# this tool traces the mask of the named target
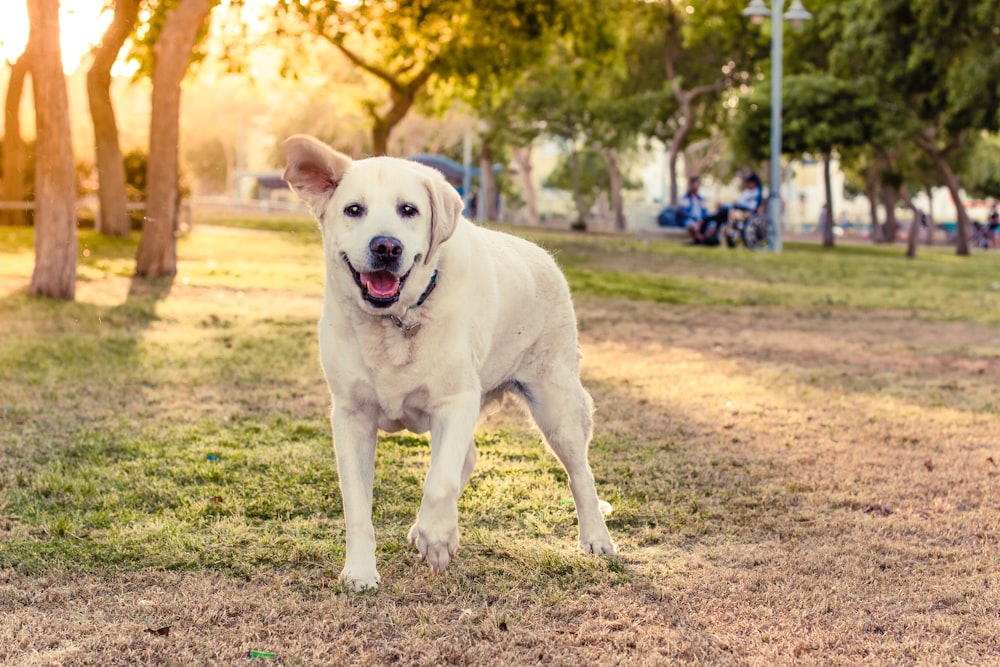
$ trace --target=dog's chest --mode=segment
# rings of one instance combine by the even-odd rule
[[[419,336],[407,336],[402,332],[394,329],[379,336],[361,336],[353,339],[341,340],[334,353],[324,362],[330,387],[336,400],[344,400],[377,418],[381,429],[394,430],[404,427],[419,433],[427,429],[430,399],[436,374],[432,368],[441,361],[433,352],[421,351]]]

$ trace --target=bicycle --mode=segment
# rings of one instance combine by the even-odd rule
[[[973,220],[973,229],[971,230],[969,242],[971,247],[978,248],[987,249],[991,247],[992,233],[988,225]]]

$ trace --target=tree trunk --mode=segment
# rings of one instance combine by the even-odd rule
[[[390,133],[392,129],[382,118],[373,114],[372,117],[372,156],[383,156],[388,154],[388,142]]]
[[[571,151],[569,157],[570,168],[573,190],[573,195],[575,207],[577,211],[577,221],[571,225],[571,228],[580,231],[585,231],[587,227],[587,213],[582,190],[579,157],[577,148],[575,144],[571,146]]]
[[[29,71],[29,54],[27,50],[12,64],[6,93],[2,175],[2,189],[0,200],[16,202],[25,200],[25,191],[24,174],[26,170],[26,148],[20,129],[20,104],[23,92],[24,80]],[[27,224],[27,217],[24,211],[10,210],[0,212],[0,223],[13,225]]]
[[[868,200],[871,225],[871,240],[875,243],[880,243],[884,241],[883,234],[883,230],[879,222],[878,210],[879,194],[878,172],[873,164],[866,172],[866,195]]]
[[[677,160],[686,131],[679,129],[670,142],[668,152],[668,182],[669,202],[671,207],[676,207],[678,203],[677,166]]]
[[[389,138],[392,131],[405,117],[413,105],[419,92],[435,73],[436,59],[426,63],[421,71],[407,82],[403,82],[398,74],[388,72],[371,64],[360,55],[347,48],[339,35],[332,36],[324,34],[326,38],[355,65],[381,80],[389,87],[390,103],[384,113],[379,114],[374,103],[366,104],[368,114],[372,120],[372,148],[374,156],[389,155]]]
[[[830,154],[823,154],[822,158],[824,178],[824,186],[827,205],[827,213],[822,232],[823,238],[823,246],[832,248],[835,244],[834,228],[835,218],[833,204],[830,166],[831,158]]]
[[[912,259],[916,258],[917,252],[918,239],[920,231],[920,220],[921,214],[919,210],[913,208],[913,219],[911,223],[909,234],[907,240],[907,249],[905,255],[907,258]]]
[[[480,185],[477,200],[477,222],[484,223],[496,220],[496,207],[495,184],[492,169],[492,153],[488,143],[484,137],[481,143],[480,164]]]
[[[603,152],[609,168],[611,202],[614,219],[614,228],[619,231],[624,231],[626,227],[626,222],[622,194],[622,176],[617,151],[613,149],[608,149]]]
[[[175,233],[178,203],[179,159],[179,119],[181,96],[181,84],[191,59],[191,54],[198,34],[209,14],[214,0],[180,0],[175,8],[167,14],[161,35],[153,50],[152,103],[149,156],[148,154],[146,216],[137,256],[136,275],[140,277],[160,277],[176,275],[176,242]]]
[[[933,193],[931,187],[927,187],[926,193],[928,198],[927,225],[926,232],[926,238],[925,243],[929,246],[933,246],[935,241],[935,218],[933,208]]]
[[[29,292],[33,295],[70,300],[74,300],[77,259],[75,171],[65,76],[62,69],[59,22],[59,0],[27,0],[30,28],[28,48],[30,54],[36,122],[35,229],[35,265]]]
[[[916,206],[911,197],[907,189],[904,185],[900,193],[905,205],[912,211],[913,216],[907,239],[907,247],[905,256],[910,259],[916,258],[917,254],[918,237],[920,229],[920,221],[922,213]]]
[[[523,180],[523,189],[527,211],[529,224],[538,226],[539,222],[537,199],[537,194],[532,177],[531,148],[530,144],[523,147],[518,147],[513,150],[513,156]]]
[[[883,240],[887,243],[895,243],[898,232],[898,224],[895,211],[899,197],[898,192],[894,187],[883,185],[880,193],[885,211],[885,221],[883,225]]]
[[[104,34],[101,43],[93,49],[94,60],[87,74],[87,86],[89,105],[95,132],[95,151],[99,184],[99,209],[97,231],[111,236],[126,237],[131,233],[131,223],[127,209],[127,198],[123,156],[120,148],[116,120],[110,94],[111,70],[121,48],[134,27],[138,14],[139,0],[116,0],[112,22]]]
[[[914,136],[915,142],[930,158],[949,191],[957,213],[957,233],[956,254],[963,256],[969,255],[969,233],[971,225],[968,215],[960,196],[960,186],[958,178],[948,162],[944,151],[938,149],[933,139],[928,132],[921,132]]]

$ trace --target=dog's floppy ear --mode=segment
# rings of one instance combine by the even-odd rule
[[[286,165],[283,178],[300,197],[309,204],[318,219],[321,215],[325,204],[332,195],[352,161],[350,157],[336,151],[314,137],[299,134],[290,137],[282,143],[282,151]]]
[[[454,233],[464,208],[464,202],[454,187],[450,185],[440,173],[436,173],[424,182],[432,205],[429,248],[424,261],[424,265],[429,264],[438,246],[449,238]]]

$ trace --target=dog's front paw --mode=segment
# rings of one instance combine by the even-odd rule
[[[368,590],[378,590],[380,582],[380,576],[374,568],[368,569],[364,568],[360,569],[352,569],[351,566],[345,566],[340,575],[341,582],[350,590],[354,592],[360,592]]]
[[[445,529],[433,530],[422,526],[419,517],[417,521],[411,528],[408,535],[409,542],[417,548],[422,557],[430,566],[435,573],[444,571],[457,551],[459,544],[459,535],[457,524]]]
[[[611,556],[617,555],[617,549],[609,534],[605,531],[604,533],[586,537],[582,535],[580,537],[580,548],[586,553],[591,554]]]

